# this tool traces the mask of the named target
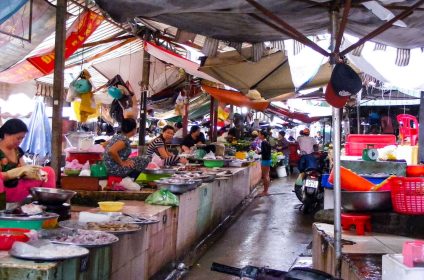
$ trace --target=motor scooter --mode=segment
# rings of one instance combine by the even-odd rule
[[[294,190],[295,194],[302,204],[300,208],[301,211],[306,214],[322,207],[324,198],[324,191],[323,187],[321,183],[321,179],[323,172],[325,168],[325,158],[328,156],[324,153],[317,152],[313,154],[301,156],[299,161],[298,168],[300,172],[299,176],[295,183]]]

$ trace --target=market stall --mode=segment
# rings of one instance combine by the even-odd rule
[[[86,255],[59,262],[53,260],[46,263],[39,263],[29,260],[22,260],[9,256],[6,251],[2,253],[0,260],[0,278],[7,275],[13,275],[11,279],[20,279],[29,275],[43,279],[51,279],[52,275],[56,275],[57,279],[79,279],[83,278],[92,279],[147,279],[162,269],[170,267],[172,263],[183,258],[193,247],[197,243],[217,226],[249,195],[252,186],[256,185],[260,178],[260,165],[253,161],[248,167],[211,169],[217,174],[225,172],[225,175],[206,183],[202,183],[193,189],[177,194],[179,203],[178,207],[151,205],[144,202],[147,194],[151,194],[153,190],[136,192],[114,191],[78,191],[72,202],[72,219],[59,222],[60,227],[71,228],[87,227],[88,223],[81,223],[81,219],[92,219],[90,214],[105,216],[96,206],[97,202],[105,199],[122,201],[125,205],[119,211],[130,217],[144,220],[136,230],[124,230],[113,233],[118,237],[119,241],[94,248],[89,247],[88,260]],[[93,206],[79,206],[74,201],[80,204],[86,203]]]

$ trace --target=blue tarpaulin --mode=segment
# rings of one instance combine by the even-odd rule
[[[29,0],[4,0],[0,1],[0,25],[2,24],[9,18],[25,5],[28,1]]]
[[[33,155],[40,156],[44,157],[51,154],[51,141],[52,137],[50,124],[48,119],[45,113],[45,105],[43,101],[36,99],[35,102],[35,108],[31,116],[28,126],[28,132],[22,142],[21,147],[25,153]]]

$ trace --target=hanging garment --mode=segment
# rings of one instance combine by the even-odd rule
[[[96,113],[96,105],[94,101],[93,94],[92,92],[88,92],[80,95],[81,100],[80,109],[79,108],[80,114],[80,118],[81,122],[85,122],[87,121],[89,116]]]

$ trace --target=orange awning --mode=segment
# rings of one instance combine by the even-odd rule
[[[220,89],[203,85],[202,84],[202,88],[209,94],[220,102],[231,105],[234,105],[240,107],[245,107],[259,111],[265,111],[269,106],[270,102],[266,101],[252,101],[246,96],[239,92],[235,91]]]

